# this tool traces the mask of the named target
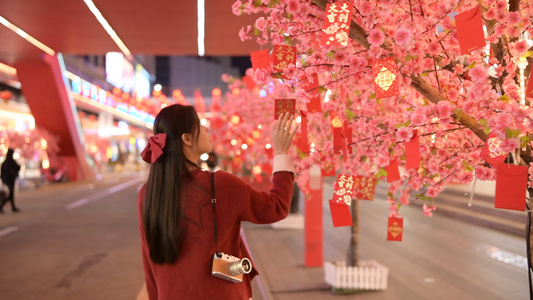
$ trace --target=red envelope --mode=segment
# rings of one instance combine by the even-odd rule
[[[394,160],[390,162],[390,163],[385,169],[387,173],[387,182],[389,182],[389,183],[400,179],[400,175],[398,165],[398,161],[396,160]]]
[[[257,51],[251,52],[251,59],[252,67],[254,71],[259,68],[263,68],[268,70],[270,67],[270,59],[269,50],[259,50],[261,51]]]
[[[300,138],[298,146],[299,150],[305,153],[309,153],[310,151],[308,139],[307,117],[307,113],[304,111],[300,110],[301,119],[300,128]]]
[[[249,90],[253,91],[257,85],[253,78],[249,77],[251,76],[244,76],[243,75],[242,80],[245,84]]]
[[[375,94],[377,99],[398,95],[399,93],[398,77],[398,73],[395,61],[393,57],[389,57],[379,60],[375,60],[372,62],[373,82]]]
[[[525,94],[526,99],[527,97],[532,98],[532,99],[528,101],[533,101],[533,72],[531,72],[529,76],[529,77]]]
[[[468,54],[472,51],[482,48],[486,45],[483,29],[483,24],[481,16],[481,11],[479,5],[467,11],[465,11],[459,14],[455,15],[455,19],[461,54]]]
[[[335,176],[336,172],[334,163],[329,161],[327,161],[322,164],[322,169],[321,169],[323,178],[324,177]]]
[[[354,186],[355,194],[354,198],[362,200],[367,200],[372,201],[374,200],[375,190],[376,179],[375,178],[363,176],[359,175],[360,176],[354,176]]]
[[[495,200],[494,204],[495,208],[499,208],[524,211],[526,207],[526,197],[528,173],[528,167],[524,166],[501,163],[496,166],[497,169],[496,174],[496,181]]]
[[[278,119],[280,114],[287,112],[290,113],[295,114],[295,99],[275,99],[275,117],[276,121]]]
[[[279,45],[275,45],[273,51],[272,55],[273,67],[274,72],[279,73],[283,73],[284,69],[291,65],[296,65],[296,51],[297,51],[295,46]]]
[[[320,44],[330,46],[347,46],[349,29],[350,29],[351,11],[353,6],[351,2],[339,2],[335,3],[330,3],[326,5],[325,18],[323,24],[322,34]]]
[[[347,205],[342,202],[337,202],[333,200],[329,200],[330,209],[333,223],[334,228],[335,227],[349,226],[353,226],[353,224],[350,211],[350,206]]]
[[[333,132],[333,141],[334,153],[339,153],[345,146],[345,139],[343,131],[343,128],[333,127],[332,126]]]
[[[389,217],[388,219],[387,236],[387,240],[390,241],[402,241],[403,231],[403,218]]]
[[[413,136],[409,141],[405,143],[406,166],[406,169],[411,169],[416,168],[417,170],[420,166],[420,147],[419,142],[418,131],[414,129],[414,133]]]
[[[354,176],[351,175],[339,174],[337,180],[334,184],[334,189],[333,200],[339,202],[344,202],[346,205],[350,205],[353,197],[354,185]]]
[[[345,121],[344,124],[344,133],[346,140],[346,146],[348,150],[348,154],[349,152],[351,154],[353,151],[353,145],[352,147],[353,139],[353,131],[351,126],[349,126],[347,121]]]
[[[320,96],[318,92],[319,83],[318,78],[318,73],[317,75],[316,73],[312,75],[313,82],[311,83],[309,79],[305,78],[302,82],[302,88],[307,92],[314,95],[312,97],[308,99],[309,101],[307,104],[307,109],[309,113],[317,112],[321,112],[322,110],[321,105]]]
[[[490,164],[495,167],[499,164],[503,162],[507,156],[507,154],[501,150],[500,145],[502,141],[496,137],[492,132],[488,138],[480,154],[480,157]]]

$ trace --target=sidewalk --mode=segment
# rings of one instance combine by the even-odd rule
[[[360,218],[359,251],[360,259],[374,259],[389,269],[388,288],[383,291],[361,291],[355,296],[361,300],[378,299],[382,300],[409,299],[462,299],[529,299],[525,239],[441,216],[436,212],[432,218],[425,217],[420,207],[402,207],[400,212],[404,218],[403,242],[386,242],[386,231],[388,212],[388,205],[384,199],[383,188],[377,190],[376,201],[360,201]],[[243,227],[256,266],[261,275],[254,285],[254,300],[278,300],[353,299],[354,295],[336,295],[331,292],[331,287],[325,283],[323,267],[308,268],[304,266],[304,231],[275,229],[268,225],[258,225],[246,223]],[[339,261],[345,259],[350,235],[350,227],[333,228],[328,206],[324,205],[324,261]],[[333,193],[330,182],[324,185],[324,200]]]

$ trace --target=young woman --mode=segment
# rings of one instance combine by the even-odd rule
[[[258,274],[253,263],[251,272],[242,276],[242,282],[233,282],[212,275],[213,263],[221,252],[239,259],[251,259],[240,236],[241,221],[265,224],[281,220],[288,215],[294,179],[294,164],[288,153],[298,126],[293,126],[294,116],[286,114],[281,116],[273,128],[274,159],[272,185],[269,193],[256,191],[232,174],[222,171],[213,173],[200,169],[197,163],[201,154],[213,151],[207,128],[200,125],[200,121],[193,107],[176,104],[162,109],[155,119],[154,132],[142,154],[144,160],[151,163],[148,181],[141,189],[138,196],[138,213],[142,244],[142,256],[147,290],[150,300],[182,299],[251,299],[251,280]],[[216,201],[212,201],[212,175],[214,185]]]

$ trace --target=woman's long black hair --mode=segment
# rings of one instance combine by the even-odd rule
[[[162,109],[155,119],[153,130],[154,134],[163,133],[167,134],[166,144],[163,150],[163,154],[151,165],[142,212],[142,220],[151,260],[157,264],[172,264],[177,261],[185,235],[182,206],[183,196],[180,192],[185,178],[192,179],[187,165],[197,165],[184,157],[182,139],[182,134],[192,134],[194,139],[198,139],[200,127],[198,115],[192,106],[187,106],[176,104]]]

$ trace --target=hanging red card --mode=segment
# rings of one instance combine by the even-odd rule
[[[334,189],[333,200],[344,203],[350,206],[353,195],[354,187],[354,177],[351,175],[339,174],[337,180],[334,184]]]
[[[389,217],[388,219],[387,236],[387,240],[390,241],[402,241],[403,229],[403,218]]]
[[[338,2],[336,3],[330,3],[326,5],[325,17],[323,25],[321,40],[321,45],[334,46],[347,46],[351,17],[351,12],[353,5],[351,2]]]
[[[362,200],[367,200],[372,201],[374,200],[375,190],[376,179],[375,178],[363,176],[359,175],[360,176],[354,176],[354,189],[355,193],[354,198]]]
[[[468,54],[472,51],[482,48],[486,45],[483,29],[483,24],[480,7],[477,6],[473,8],[456,15],[455,16],[455,20],[459,42],[461,54]]]
[[[494,167],[503,162],[507,156],[507,154],[501,150],[500,145],[502,141],[498,138],[492,133],[490,133],[488,138],[480,154],[481,159],[482,158]]]
[[[251,52],[251,61],[252,67],[254,71],[259,68],[263,68],[268,70],[270,67],[270,63],[271,59],[269,54],[269,50],[259,50],[261,51],[257,51]]]
[[[295,99],[275,99],[275,119],[277,120],[282,113],[287,113],[295,114]]]
[[[273,65],[273,71],[277,73],[283,73],[284,69],[291,65],[296,65],[296,46],[279,45],[275,45],[273,51],[272,55]]]
[[[321,169],[323,178],[324,177],[335,176],[336,172],[334,163],[330,161],[324,161],[326,162],[322,163],[322,169]]]
[[[372,62],[373,82],[375,93],[377,99],[393,96],[399,95],[399,86],[397,78],[398,74],[396,65],[395,61],[393,57],[389,57],[379,60],[375,60]]]
[[[253,91],[257,85],[253,78],[249,77],[251,76],[244,76],[243,75],[242,80],[245,84],[249,90]]]
[[[310,151],[308,139],[307,116],[307,112],[300,110],[301,121],[300,126],[300,134],[297,145],[298,149],[304,153],[309,153]]]
[[[411,169],[416,168],[417,170],[420,166],[420,146],[419,142],[418,131],[415,129],[413,132],[413,137],[407,142],[405,142],[406,169]]]
[[[400,175],[399,171],[398,162],[397,160],[394,160],[390,162],[390,163],[385,169],[385,170],[387,173],[387,182],[389,182],[389,183],[400,179]]]
[[[501,163],[496,166],[497,169],[496,174],[496,181],[495,200],[494,204],[495,208],[499,208],[524,211],[526,207],[526,197],[528,173],[528,167],[524,166]]]
[[[311,95],[309,99],[308,97],[309,102],[307,104],[307,109],[309,113],[320,112],[322,111],[320,97],[318,90],[319,85],[318,74],[313,74],[311,78],[312,79],[306,78],[302,81],[302,87],[307,93]]]
[[[350,153],[350,155],[353,151],[352,142],[353,144],[353,132],[352,128],[348,123],[346,120],[344,123],[343,129],[344,127],[344,133],[346,140],[346,148],[348,149],[348,153]]]
[[[345,144],[345,139],[344,134],[342,128],[333,127],[333,141],[334,153],[339,153],[344,148]]]
[[[342,202],[338,202],[334,200],[329,200],[329,204],[333,223],[333,227],[352,226],[353,224],[350,211],[350,206],[347,205]]]

